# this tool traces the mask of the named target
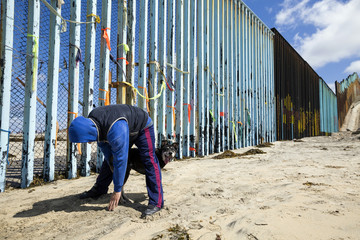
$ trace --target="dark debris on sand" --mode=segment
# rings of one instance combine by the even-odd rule
[[[219,159],[232,158],[244,156],[259,154],[265,154],[267,153],[259,149],[251,149],[243,153],[235,153],[229,150],[224,151],[223,153],[218,155],[212,158],[215,159]]]

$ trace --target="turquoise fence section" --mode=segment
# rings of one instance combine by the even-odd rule
[[[339,132],[338,121],[337,102],[337,98],[335,94],[329,87],[324,80],[320,78],[319,81],[319,89],[320,111],[320,130],[321,134],[330,134],[334,132]]]

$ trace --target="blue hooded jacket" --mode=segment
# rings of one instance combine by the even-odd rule
[[[114,192],[121,192],[124,181],[127,165],[128,152],[129,146],[129,128],[126,120],[121,119],[115,122],[112,127],[109,131],[107,135],[107,141],[98,142],[98,145],[103,153],[105,157],[106,162],[110,165],[110,159],[113,155],[113,174]],[[87,118],[81,116],[74,119],[70,125],[69,130],[69,138],[71,142],[76,143],[81,143],[92,142],[97,141],[98,137],[98,130],[96,126],[93,121]]]

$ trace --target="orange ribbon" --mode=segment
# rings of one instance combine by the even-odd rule
[[[81,144],[79,143],[77,143],[77,146],[79,154],[82,155],[81,148]],[[72,112],[68,112],[68,114],[74,114],[76,119],[78,117],[78,113]]]
[[[108,37],[107,29],[111,30],[111,28],[107,28],[103,29],[100,29],[104,31],[103,38],[106,40],[109,51],[111,51],[110,40],[109,35]]]
[[[99,89],[99,91],[104,91],[106,95],[105,98],[106,99],[99,98],[99,100],[103,100],[105,102],[105,106],[110,105],[110,95],[109,91],[103,89]]]
[[[224,112],[220,112],[220,117],[224,117],[225,115],[225,113]]]
[[[120,57],[122,58],[117,58],[117,60],[122,59],[120,60],[125,60],[126,61],[126,65],[130,64],[129,63],[126,59],[125,57]]]
[[[192,107],[191,109],[191,104],[184,103],[183,105],[187,105],[188,107],[188,121],[190,124],[191,118],[191,113]]]
[[[196,153],[196,149],[191,147],[190,148],[189,147],[190,151],[195,151]]]
[[[175,115],[176,117],[175,112],[175,107],[167,105],[167,107],[172,108],[173,112],[174,125],[174,127],[176,122]]]

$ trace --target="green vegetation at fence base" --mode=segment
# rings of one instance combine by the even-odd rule
[[[159,234],[155,237],[151,239],[154,240],[165,239],[176,240],[189,240],[191,239],[189,234],[186,229],[181,227],[177,224],[175,226],[168,228],[166,232]]]
[[[235,153],[229,150],[224,151],[223,153],[214,157],[213,159],[219,159],[232,158],[244,156],[259,154],[265,154],[267,153],[259,149],[251,149],[243,153]]]

